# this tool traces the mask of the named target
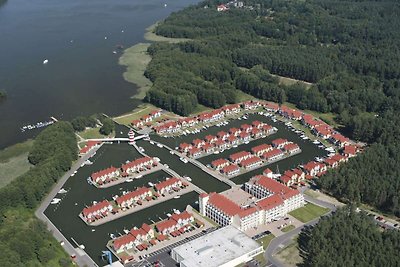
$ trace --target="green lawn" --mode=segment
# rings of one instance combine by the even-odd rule
[[[190,114],[191,116],[204,112],[213,110],[212,109],[212,108],[204,106],[205,105],[198,104],[191,114]]]
[[[130,125],[130,123],[134,120],[140,119],[143,116],[148,114],[152,111],[158,109],[158,108],[150,104],[143,104],[139,106],[136,109],[129,113],[113,118],[113,120],[117,122],[118,123],[126,125]]]
[[[252,100],[256,99],[256,98],[250,95],[243,92],[244,91],[237,90],[237,94],[236,92],[238,102],[249,101],[247,100]]]
[[[32,166],[28,160],[28,155],[29,151],[33,144],[33,140],[29,140],[22,143],[19,143],[9,147],[0,151],[0,189],[6,185],[14,179],[28,171]]]
[[[289,245],[277,253],[276,258],[278,259],[286,265],[284,266],[298,266],[303,260],[301,256],[300,255],[297,243],[297,236]]]
[[[321,216],[329,211],[329,209],[327,208],[321,207],[311,203],[307,203],[305,206],[288,213],[297,219],[304,223],[308,222],[316,218]]]
[[[281,231],[286,233],[287,232],[291,231],[291,230],[295,229],[295,226],[293,225],[289,225],[281,229]]]
[[[272,234],[268,234],[270,235],[267,235],[261,238],[256,240],[258,243],[262,244],[264,249],[266,249],[271,241],[276,237]]]
[[[78,133],[82,138],[87,139],[104,138],[105,136],[101,134],[100,135],[99,129],[101,128],[90,128]],[[116,133],[112,133],[113,136]]]

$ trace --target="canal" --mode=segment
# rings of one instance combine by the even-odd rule
[[[296,167],[300,164],[304,164],[317,157],[325,156],[328,153],[323,149],[319,148],[309,140],[304,140],[299,137],[299,135],[293,132],[281,122],[274,122],[268,117],[257,114],[250,114],[247,120],[233,120],[228,123],[230,124],[220,127],[214,126],[209,128],[205,131],[192,135],[183,136],[172,138],[165,138],[157,136],[151,138],[174,148],[177,147],[181,142],[191,143],[191,141],[197,138],[202,139],[207,135],[216,135],[219,131],[223,131],[227,132],[231,127],[239,128],[243,124],[251,124],[252,121],[257,120],[264,122],[278,129],[276,133],[261,139],[256,140],[249,143],[240,145],[236,148],[230,149],[218,154],[213,154],[199,159],[199,161],[205,165],[209,164],[214,160],[220,158],[227,158],[232,154],[239,151],[249,151],[253,147],[264,143],[271,144],[272,140],[279,138],[284,138],[299,145],[302,151],[301,153],[288,158],[266,166],[232,178],[232,181],[238,184],[246,183],[253,175],[261,174],[264,169],[268,167],[275,172],[279,169],[279,172],[282,173],[286,170]]]
[[[86,165],[80,168],[77,173],[64,184],[63,188],[69,191],[65,194],[59,194],[55,197],[63,199],[58,205],[51,205],[46,209],[45,214],[70,242],[72,238],[85,246],[85,250],[93,260],[102,266],[106,263],[101,260],[101,251],[105,249],[105,245],[110,238],[111,233],[117,234],[122,233],[124,229],[130,229],[134,226],[140,226],[144,222],[152,224],[151,220],[156,221],[160,220],[159,217],[166,218],[166,213],[170,213],[174,209],[184,210],[188,204],[198,208],[195,203],[198,199],[198,195],[195,191],[183,195],[178,199],[172,199],[140,211],[115,220],[99,226],[93,227],[88,226],[77,216],[86,205],[90,205],[94,201],[99,201],[105,199],[110,199],[116,194],[121,195],[122,191],[132,190],[140,186],[148,186],[148,182],[155,183],[171,175],[162,171],[158,171],[148,175],[129,183],[124,183],[104,189],[98,189],[88,184],[86,178],[93,172],[111,165],[118,166],[127,159],[131,160],[140,156],[133,147],[125,143],[121,144],[106,144],[101,147],[93,158],[93,165]],[[94,233],[91,229],[95,229]]]

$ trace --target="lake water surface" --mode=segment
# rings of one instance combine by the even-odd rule
[[[0,0],[0,90],[7,90],[8,99],[0,103],[0,149],[33,136],[39,131],[21,133],[20,126],[46,120],[51,116],[63,119],[70,119],[78,115],[88,115],[99,112],[114,115],[128,111],[137,106],[140,101],[129,98],[136,93],[136,86],[125,81],[122,76],[125,68],[118,65],[119,54],[111,53],[120,44],[127,47],[143,41],[143,34],[148,26],[168,16],[171,12],[179,10],[198,1],[194,0],[148,0],[144,1],[134,0],[94,0],[90,1],[78,0],[59,1],[43,0],[9,0],[2,4]],[[42,64],[45,59],[50,60],[46,66]]]

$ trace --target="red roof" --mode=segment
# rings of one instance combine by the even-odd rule
[[[349,140],[350,139],[338,133],[337,134],[333,134],[331,137],[331,138],[340,143],[348,142]]]
[[[104,200],[98,203],[83,209],[83,211],[82,212],[85,217],[89,214],[100,210],[110,205],[112,205],[108,202],[110,201]]]
[[[289,141],[287,139],[279,138],[280,139],[276,139],[272,141],[272,145],[276,147],[277,146],[281,145]]]
[[[118,169],[112,166],[108,168],[91,174],[91,177],[94,182],[96,179],[105,175],[107,175],[118,170]]]
[[[253,164],[260,162],[262,162],[262,161],[259,157],[255,156],[250,158],[249,158],[245,160],[241,161],[240,165],[244,167],[246,167]]]
[[[101,143],[97,141],[88,141],[85,146],[86,147],[83,147],[80,151],[81,154],[87,153],[92,147],[97,145]]]
[[[119,205],[123,204],[121,203],[123,202],[136,197],[139,196],[143,195],[150,191],[151,190],[145,187],[141,187],[134,191],[132,191],[130,192],[117,198],[116,198],[115,202]]]
[[[215,167],[229,163],[230,162],[226,159],[222,158],[215,160],[211,162],[211,165]]]
[[[298,145],[294,143],[291,143],[284,145],[283,149],[287,151],[291,151],[300,149]]]
[[[195,147],[193,148],[191,148],[188,152],[190,155],[194,155],[201,152],[201,150],[199,148]]]
[[[207,135],[205,138],[205,139],[207,142],[211,142],[211,141],[216,139],[218,137],[211,135]]]
[[[343,152],[345,153],[343,154],[350,155],[356,155],[357,151],[357,146],[353,145],[346,145],[344,148]]]
[[[299,194],[298,190],[294,190],[282,184],[275,180],[262,175],[258,175],[256,180],[255,183],[278,195],[279,195],[286,199],[290,198],[295,195]]]
[[[216,208],[228,216],[233,216],[241,212],[241,208],[237,204],[230,200],[226,197],[217,193],[210,193],[209,203]]]
[[[176,221],[177,223],[180,220],[187,220],[194,216],[193,215],[186,211],[183,212],[179,214],[174,213],[170,218]]]
[[[240,169],[239,168],[237,165],[233,164],[230,165],[226,166],[222,169],[223,174],[224,173],[229,173],[233,172]]]
[[[152,158],[148,157],[141,157],[143,158],[139,158],[127,163],[122,165],[121,169],[125,172],[130,168],[132,168],[138,166],[142,164],[144,164],[152,160]]]
[[[251,156],[251,153],[247,151],[241,151],[236,153],[235,153],[229,156],[229,158],[233,161],[235,161],[239,159],[247,156]]]
[[[179,182],[180,180],[176,177],[172,177],[172,178],[164,180],[165,181],[159,182],[159,183],[155,185],[155,187],[157,191],[161,191],[161,189],[165,188]]]
[[[161,232],[176,225],[178,223],[175,220],[171,219],[166,219],[168,220],[164,220],[156,224],[156,227],[159,232]]]
[[[282,199],[278,194],[275,194],[271,196],[263,199],[257,202],[257,206],[264,210],[269,210],[283,204],[283,200]]]
[[[129,234],[128,235],[124,235],[120,237],[119,237],[113,241],[113,245],[116,250],[117,250],[122,246],[127,244],[131,242],[134,242],[136,238],[133,236]]]
[[[217,133],[217,137],[222,138],[227,135],[227,133],[223,131],[221,131]]]
[[[251,150],[253,154],[257,154],[257,153],[262,151],[271,149],[272,147],[271,145],[267,144],[262,144],[257,146],[256,146],[252,148],[251,149]]]
[[[274,149],[272,150],[271,150],[267,152],[266,152],[261,156],[266,159],[279,155],[284,153],[279,149]]]
[[[303,166],[303,169],[308,172],[309,172],[314,169],[318,166],[320,165],[318,163],[314,161],[311,161],[309,162]]]
[[[143,223],[141,227],[146,233],[150,232],[151,230],[151,228],[148,224],[144,223]]]

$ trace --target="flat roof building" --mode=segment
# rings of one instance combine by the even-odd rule
[[[201,267],[205,266],[210,267],[218,266],[222,267],[235,266],[251,260],[255,256],[263,252],[262,245],[255,241],[233,226],[229,225],[172,249],[171,254],[172,258],[179,263],[181,267]]]

